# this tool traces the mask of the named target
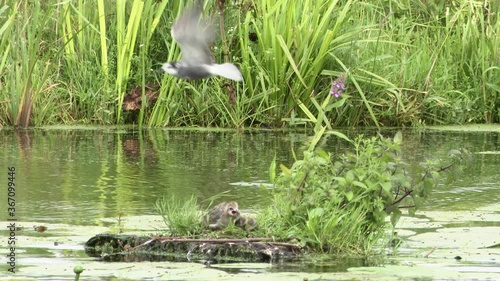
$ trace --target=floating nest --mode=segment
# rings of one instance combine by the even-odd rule
[[[200,260],[222,262],[240,261],[257,262],[266,262],[278,260],[290,260],[295,258],[302,254],[302,249],[297,245],[288,243],[272,242],[265,238],[229,239],[190,239],[174,237],[149,237],[129,235],[99,234],[89,239],[85,245],[85,250],[88,255],[92,257],[99,257],[106,261],[136,261],[140,260],[159,261],[164,260],[187,261],[193,261]]]

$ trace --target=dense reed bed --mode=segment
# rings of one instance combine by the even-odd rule
[[[146,0],[84,1],[20,1],[6,0],[0,8],[0,125],[37,126],[48,124],[117,124],[132,123],[149,127],[164,126],[271,127],[316,125],[317,112],[328,126],[370,126],[483,123],[500,122],[500,39],[499,2],[490,0],[418,1],[414,0],[390,1],[237,0],[233,1],[205,0],[205,14],[211,15],[219,35],[212,48],[217,62],[231,61],[240,66],[245,82],[238,83],[215,77],[204,81],[185,81],[155,72],[163,62],[178,59],[179,49],[170,36],[170,26],[189,1]],[[124,111],[123,102],[134,88],[145,99],[150,93],[153,97],[150,102],[137,102],[135,110]],[[330,94],[333,82],[342,75],[345,79],[345,89],[339,97]],[[147,85],[156,85],[159,89],[152,92]]]

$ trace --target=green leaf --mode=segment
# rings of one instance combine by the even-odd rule
[[[402,144],[403,140],[403,135],[401,130],[400,130],[395,134],[393,142],[397,144]]]
[[[317,132],[316,133],[311,141],[309,148],[310,151],[313,151],[316,146],[316,145],[322,137],[324,132],[325,132],[326,127],[322,126],[321,126],[319,131]]]
[[[290,176],[292,175],[292,171],[284,165],[282,164],[280,164],[280,167],[282,171],[285,176]]]
[[[409,208],[408,211],[409,216],[414,217],[415,215],[416,208]]]
[[[276,174],[276,152],[275,154],[269,168],[269,172],[270,182],[273,183],[275,182]]]
[[[320,207],[316,208],[315,208],[309,211],[308,214],[309,219],[313,219],[317,217],[321,217],[323,215],[324,211],[324,209]]]
[[[330,130],[325,133],[327,134],[331,134],[336,136],[350,143],[353,143],[353,141],[347,137],[347,136],[340,132],[335,130]]]
[[[325,110],[325,112],[327,112],[334,108],[338,108],[344,105],[346,100],[348,100],[345,97],[340,99],[334,103],[327,106]]]
[[[485,248],[500,248],[500,243],[499,243],[492,245]]]
[[[316,123],[317,121],[317,120],[313,113],[309,111],[309,109],[307,107],[302,101],[298,100],[297,103],[298,105],[307,116],[308,117],[310,122]]]
[[[355,176],[354,178],[354,174],[352,170],[349,170],[346,174],[345,178],[350,182],[354,180]]]
[[[345,195],[348,201],[351,201],[353,199],[354,195],[355,194],[351,191],[350,191],[345,194]]]
[[[391,183],[389,182],[381,182],[380,184],[384,191],[389,192],[391,189]]]
[[[486,86],[495,91],[500,92],[500,86],[499,86],[495,84],[490,83],[486,83],[485,82]]]
[[[333,177],[334,180],[338,181],[339,185],[345,185],[346,181],[346,179],[342,177]]]
[[[356,186],[360,187],[364,189],[367,189],[367,185],[362,182],[357,181],[353,181],[352,184]]]
[[[395,208],[392,213],[391,216],[391,223],[394,227],[396,225],[400,218],[402,214],[402,213],[399,208]]]
[[[284,40],[282,35],[277,35],[276,39],[277,38],[280,45],[294,71],[301,82],[304,86],[305,87],[307,88],[307,85],[302,77],[300,70],[299,72],[299,67],[297,66],[291,53],[290,52],[288,47]]]
[[[330,158],[329,152],[328,154],[326,151],[325,151],[321,149],[319,149],[316,151],[317,155],[318,156],[326,160],[329,160]]]

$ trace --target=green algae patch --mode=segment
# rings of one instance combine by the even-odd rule
[[[75,275],[72,268],[80,263],[84,269],[79,280],[145,280],[149,279],[162,280],[229,280],[234,281],[256,279],[266,281],[307,280],[414,280],[419,278],[436,279],[459,279],[494,280],[498,275],[500,248],[484,248],[491,245],[500,232],[499,227],[463,226],[471,223],[480,222],[486,225],[499,222],[498,204],[491,204],[472,211],[444,212],[432,211],[423,211],[419,217],[402,217],[397,231],[401,234],[404,230],[408,231],[397,256],[390,256],[382,265],[363,267],[355,266],[349,267],[347,271],[325,272],[308,272],[305,265],[312,261],[257,263],[239,262],[208,264],[203,260],[193,260],[189,262],[167,261],[145,261],[131,259],[126,262],[102,262],[102,258],[88,258],[84,251],[84,243],[93,235],[110,231],[116,223],[116,219],[100,219],[100,223],[110,226],[75,226],[63,224],[42,224],[48,228],[41,233],[35,231],[33,227],[43,225],[39,222],[22,222],[22,229],[19,233],[20,248],[17,253],[20,257],[20,269],[15,275],[7,275],[5,270],[0,272],[0,280],[73,280]],[[123,218],[123,230],[141,235],[157,232],[162,220],[159,216],[132,216]],[[450,227],[451,221],[461,226]]]
[[[371,272],[380,274],[384,276],[391,275],[404,279],[419,278],[438,279],[485,280],[491,280],[496,278],[500,272],[500,249],[496,248],[500,239],[499,212],[500,204],[496,203],[468,211],[423,211],[419,213],[419,217],[402,217],[397,228],[398,235],[405,237],[398,250],[401,254],[390,258],[391,263],[381,267],[354,268],[349,271],[361,273]]]
[[[452,125],[432,126],[428,126],[425,128],[431,130],[448,131],[471,132],[500,132],[500,124],[470,124],[466,125]]]

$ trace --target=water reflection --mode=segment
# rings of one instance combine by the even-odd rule
[[[307,145],[308,134],[299,132],[275,132],[193,131],[104,129],[100,130],[13,130],[2,129],[0,133],[0,141],[3,148],[0,152],[0,170],[5,172],[10,167],[16,167],[16,198],[18,219],[24,222],[31,221],[39,223],[63,223],[76,226],[97,225],[109,226],[109,218],[116,218],[120,215],[155,214],[154,203],[159,196],[170,194],[186,199],[193,195],[201,202],[224,191],[244,209],[262,207],[269,203],[267,192],[261,186],[268,188],[268,167],[275,155],[278,163],[290,166],[293,162],[293,150],[300,159],[303,150]],[[497,203],[499,195],[500,133],[407,131],[404,134],[403,157],[410,162],[416,163],[437,157],[445,157],[449,150],[465,147],[475,152],[473,164],[459,175],[457,180],[451,185],[438,187],[424,209],[431,210],[466,210]],[[263,270],[242,267],[220,270],[239,272],[281,272],[285,271],[316,272],[340,272],[352,267],[377,265],[377,261],[360,259],[327,260],[323,263],[296,263],[276,264]],[[322,146],[336,156],[349,147],[344,141],[331,137],[323,140]],[[345,131],[352,138],[361,133],[368,136],[376,135],[375,131]],[[467,222],[467,226],[488,226],[488,222]],[[415,229],[416,233],[433,232],[435,228]],[[454,222],[446,227],[465,226],[462,222]],[[6,210],[6,200],[0,200],[0,209]],[[383,135],[390,137],[395,131],[384,131]],[[0,212],[0,220],[6,220],[6,212]],[[51,253],[39,253],[38,256],[50,256]],[[32,255],[29,249],[25,256]]]
[[[357,267],[380,266],[383,262],[383,258],[351,258],[341,257],[339,258],[332,258],[319,261],[313,263],[309,262],[291,261],[284,261],[272,262],[272,267],[265,267],[261,268],[255,267],[255,264],[249,263],[247,267],[244,263],[239,263],[234,266],[230,263],[215,264],[212,267],[225,272],[233,274],[246,273],[256,273],[263,274],[261,273],[294,272],[308,273],[329,272],[347,272],[349,268]]]
[[[431,210],[449,210],[453,211],[474,209],[479,206],[496,203],[492,198],[498,198],[500,194],[498,187],[500,180],[500,174],[497,172],[500,165],[500,134],[497,132],[441,132],[425,131],[409,135],[405,138],[404,149],[404,156],[413,162],[419,162],[438,157],[446,157],[449,151],[453,149],[468,148],[473,154],[472,164],[463,171],[456,175],[455,181],[450,185],[442,185],[434,191],[425,208]]]
[[[284,132],[185,131],[159,130],[125,130],[115,129],[93,130],[23,130],[11,131],[3,129],[0,134],[3,147],[0,168],[4,171],[10,166],[16,167],[18,214],[25,220],[60,222],[76,224],[94,224],[104,217],[114,217],[125,210],[126,215],[143,214],[155,214],[154,203],[158,196],[169,194],[186,199],[193,195],[201,201],[225,191],[234,199],[239,201],[243,209],[262,206],[270,202],[260,185],[268,183],[268,166],[276,154],[278,163],[290,166],[293,162],[292,149],[300,158],[308,135],[304,133]],[[498,195],[500,155],[493,153],[476,153],[473,164],[453,185],[439,188],[432,197],[429,205],[434,209],[466,209],[479,203],[486,204]],[[444,157],[449,150],[466,147],[476,152],[492,152],[500,150],[499,133],[429,132],[405,132],[403,157],[412,162],[417,162],[436,157]],[[331,136],[321,144],[335,155],[348,148],[347,144]],[[360,131],[347,131],[350,138],[358,135]],[[375,135],[376,131],[362,131],[366,135]],[[395,131],[385,131],[383,135],[392,136]],[[1,201],[0,208],[4,207],[5,202]]]
[[[181,131],[156,130],[138,131],[112,130],[46,130],[10,131],[2,130],[0,134],[3,146],[1,168],[5,170],[9,166],[16,166],[17,176],[18,215],[24,220],[32,220],[84,224],[94,224],[102,217],[114,217],[120,210],[126,210],[127,215],[156,213],[153,207],[156,199],[163,194],[172,194],[182,199],[194,195],[202,201],[225,190],[244,208],[249,208],[253,205],[266,204],[265,193],[259,188],[233,184],[243,182],[252,183],[267,182],[269,164],[275,155],[280,163],[291,164],[291,150],[306,137],[301,134],[268,132],[259,133]]]

